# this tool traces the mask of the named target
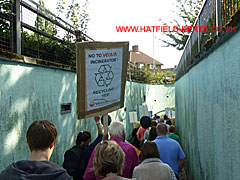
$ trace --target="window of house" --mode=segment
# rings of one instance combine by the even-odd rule
[[[139,64],[139,68],[142,69],[144,66],[144,64]]]
[[[149,69],[154,69],[154,64],[150,64]]]

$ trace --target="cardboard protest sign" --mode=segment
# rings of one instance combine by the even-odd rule
[[[135,111],[131,112],[129,112],[130,123],[136,123],[137,121],[137,112]]]
[[[123,107],[124,103],[124,97],[126,78],[127,67],[129,56],[129,42],[84,42],[82,43],[77,43],[77,109],[78,119],[95,116],[95,115],[106,114],[113,111]]]
[[[139,109],[139,116],[140,118],[144,116],[150,116],[147,105],[143,105],[141,106],[140,104]]]

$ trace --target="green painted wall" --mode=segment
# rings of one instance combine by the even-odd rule
[[[240,119],[240,56],[240,32],[238,32],[217,48],[210,54],[175,83],[177,126],[182,141],[182,145],[187,157],[187,162],[189,179],[202,180],[239,180],[240,158]]]
[[[144,104],[148,106],[148,110],[153,112],[153,114],[165,109],[167,107],[175,107],[175,89],[174,85],[151,85],[132,82],[126,82],[125,97],[125,103],[124,107],[126,107],[126,113],[123,108],[110,114],[113,119],[116,119],[124,122],[126,126],[126,132],[127,136],[131,135],[132,129],[134,128],[134,124],[130,123],[129,114],[129,112],[135,111],[137,112],[138,120],[140,120],[139,110],[139,106]]]
[[[54,152],[51,158],[52,161],[61,165],[62,164],[64,152],[74,144],[77,133],[82,130],[90,131],[94,139],[97,133],[95,122],[92,118],[85,119],[80,121],[76,120],[76,73],[69,71],[50,68],[2,59],[0,57],[0,150],[0,171],[7,167],[11,162],[20,160],[27,159],[29,155],[29,151],[26,142],[26,131],[30,124],[35,120],[40,120],[45,119],[51,121],[57,127],[58,135]],[[130,82],[126,82],[125,101],[126,112],[123,108],[110,114],[113,120],[119,120],[124,122],[126,126],[126,135],[130,135],[134,125],[129,123],[129,111],[138,111],[138,106],[145,103],[149,106],[149,110],[157,111],[169,106],[174,108],[175,98],[174,85],[148,85]],[[72,103],[72,113],[60,114],[60,107],[61,103]]]
[[[11,62],[13,61],[0,60],[0,150],[0,170],[4,169],[10,162],[28,158],[29,152],[26,142],[26,132],[29,125],[35,120],[40,120],[45,119],[53,122],[57,129],[58,135],[54,152],[51,160],[60,164],[62,163],[64,151],[74,143],[76,134],[81,130],[86,129],[90,131],[94,136],[96,131],[94,120],[88,120],[76,121],[76,74],[72,72],[24,64],[25,63]],[[72,113],[60,114],[60,107],[61,103],[72,103]]]

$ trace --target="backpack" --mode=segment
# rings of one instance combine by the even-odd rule
[[[68,174],[73,177],[76,177],[73,179],[82,179],[87,165],[84,161],[82,150],[82,148],[78,146],[74,146],[65,152],[64,157],[63,168],[67,170]]]

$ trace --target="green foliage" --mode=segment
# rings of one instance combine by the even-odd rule
[[[127,79],[130,80],[136,81],[140,82],[145,81],[145,75],[143,71],[139,68],[138,67],[136,64],[136,62],[130,63],[129,61],[129,66],[127,72]]]
[[[82,32],[86,33],[88,23],[89,19],[89,16],[86,9],[87,9],[88,1],[89,0],[85,0],[85,1],[81,6],[78,2],[80,1],[72,0],[70,4],[69,3],[68,5],[66,0],[58,0],[57,5],[57,11],[59,16],[65,13],[66,13],[65,16],[66,19],[71,21],[73,26],[75,30],[79,30]]]
[[[11,10],[11,6],[14,1],[12,0],[1,0],[0,3],[0,12],[4,14],[11,15],[12,14]]]
[[[30,34],[26,32],[22,31],[22,37],[24,50],[23,54],[28,56],[41,58],[42,59],[53,61],[61,63],[75,66],[76,62],[75,44],[67,40],[64,40],[61,42],[48,38],[40,37],[38,40],[34,34]]]
[[[142,69],[138,68],[136,62],[131,62],[128,67],[127,74],[127,80],[134,81],[142,83],[151,84],[171,84],[175,83],[176,78],[176,74],[175,73],[171,71],[157,72],[153,72],[149,70],[146,69],[148,68],[144,68]]]
[[[55,36],[57,33],[55,26],[53,23],[48,21],[40,16],[38,16],[36,21],[35,22],[35,27],[39,27],[37,28],[42,31],[47,33],[48,34]],[[41,12],[52,19],[53,19],[53,16],[51,15],[46,11],[45,10],[46,8],[43,0],[39,0],[40,7],[39,11]]]
[[[4,36],[6,38],[10,38],[10,22],[9,22],[5,20],[0,18],[0,36]]]
[[[177,6],[176,6],[179,10],[178,12],[174,11],[175,15],[181,18],[180,19],[180,20],[175,18],[168,23],[164,22],[161,18],[160,21],[166,26],[177,26],[180,28],[184,26],[193,26],[195,21],[202,6],[203,0],[176,0],[177,2]],[[166,47],[170,47],[168,46],[174,47],[178,50],[183,50],[190,34],[190,32],[184,31],[179,31],[177,32],[171,32],[163,34],[165,35],[167,39],[166,40],[161,38],[160,40],[164,43]],[[183,22],[185,24],[180,24]]]
[[[7,18],[11,18],[12,15],[14,15],[11,10],[11,5],[12,7],[13,0],[1,0],[0,3],[0,13],[4,16],[9,17]],[[1,39],[5,39],[5,40],[10,38],[10,22],[4,19],[0,18],[0,41]]]
[[[24,31],[23,30],[21,35],[22,39],[22,54],[26,55],[27,56],[39,58],[64,64],[71,65],[75,66],[76,63],[75,42],[73,39],[74,37],[71,33],[67,32],[64,37],[61,41],[56,40],[52,38],[45,37],[36,33],[31,33]],[[35,22],[35,27],[40,30],[52,36],[52,37],[56,37],[58,34],[57,35],[56,25],[53,23],[48,21],[40,16],[38,16]],[[53,19],[53,16],[48,13],[45,9],[45,5],[43,1],[44,0],[39,0],[40,8],[39,10],[44,14],[52,19]]]
[[[53,38],[49,38],[33,32],[27,31],[22,31],[21,35],[22,41],[22,54],[32,57],[35,57],[64,64],[75,66],[76,64],[76,45],[75,47],[76,39],[76,35],[74,34],[74,30],[79,30],[83,32],[87,30],[88,16],[86,9],[88,1],[86,0],[82,7],[77,1],[72,0],[71,4],[67,5],[65,0],[59,0],[57,9],[59,18],[55,19],[56,23],[60,19],[60,15],[64,15],[64,10],[67,10],[65,16],[70,22],[74,27],[70,32],[65,31],[64,30],[65,34],[60,34],[62,32],[58,32],[56,28],[56,24],[48,21],[40,16],[39,15],[35,21],[35,27],[40,30],[52,36]],[[10,44],[10,39],[11,33],[10,22],[4,19],[0,18],[0,41],[9,41],[8,44]],[[10,18],[13,14],[12,15],[11,7],[13,0],[0,0],[0,13]],[[39,0],[40,7],[39,10],[41,12],[52,19],[55,18],[45,10],[44,0]],[[60,41],[54,39],[56,37],[60,39],[60,35],[65,35]],[[80,37],[81,40],[85,38]],[[5,47],[4,49],[10,50]]]
[[[12,52],[1,49],[0,50],[0,55],[4,57],[10,58],[11,59],[24,60],[24,57],[18,54],[12,53]]]

